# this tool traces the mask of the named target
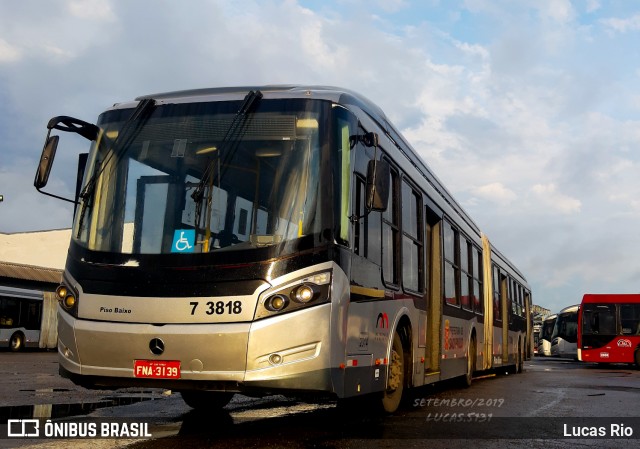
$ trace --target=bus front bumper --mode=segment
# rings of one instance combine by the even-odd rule
[[[58,312],[60,374],[87,388],[155,387],[177,390],[197,389],[242,392],[257,388],[263,391],[295,390],[333,392],[338,368],[331,369],[330,350],[330,303],[284,315],[248,323],[180,324],[155,325],[149,324],[106,322],[77,319],[63,311]],[[179,379],[135,377],[134,366],[135,360],[152,361],[179,361],[180,369]],[[157,356],[149,348],[157,338],[162,341],[165,350]]]

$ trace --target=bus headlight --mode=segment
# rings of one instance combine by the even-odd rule
[[[74,316],[77,316],[77,307],[78,297],[77,293],[70,288],[65,285],[66,284],[62,284],[56,288],[56,294],[58,301],[62,308]]]
[[[273,312],[278,312],[286,308],[289,302],[285,296],[278,294],[268,297],[264,303],[265,308]]]
[[[313,300],[318,294],[312,286],[307,284],[303,284],[292,291],[291,295],[294,300],[300,303],[306,304]]]
[[[278,286],[271,290],[264,292],[256,310],[254,318],[259,319],[264,318],[278,314],[290,312],[304,308],[329,302],[330,298],[330,290],[331,272],[323,272],[296,280],[283,286]]]

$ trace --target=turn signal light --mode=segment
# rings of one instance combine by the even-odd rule
[[[70,310],[76,306],[77,300],[75,295],[69,288],[64,285],[60,285],[56,290],[56,294],[60,303],[65,309]]]

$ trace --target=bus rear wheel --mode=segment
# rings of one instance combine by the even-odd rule
[[[382,403],[382,408],[385,413],[393,413],[399,408],[402,398],[404,387],[405,376],[404,357],[404,352],[401,339],[397,331],[394,335],[388,368],[387,389],[383,392]]]
[[[477,348],[475,335],[473,335],[470,340],[468,353],[467,360],[467,369],[465,374],[462,378],[462,386],[470,387],[472,383],[473,374],[476,369],[476,352]]]
[[[18,332],[16,332],[11,336],[9,344],[9,347],[12,352],[18,352],[22,350],[24,346],[24,337],[22,333]]]
[[[524,354],[523,345],[519,342],[516,362],[516,366],[515,373],[518,374],[522,373],[524,369],[524,360],[525,356]]]
[[[204,411],[208,410],[213,411],[219,410],[229,403],[234,394],[233,393],[202,391],[180,391],[181,395],[185,403],[192,408],[200,411]]]

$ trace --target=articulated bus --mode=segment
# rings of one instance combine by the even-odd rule
[[[543,321],[541,326],[539,339],[538,346],[538,354],[545,356],[551,356],[551,347],[553,332],[555,324],[557,318],[557,314],[553,314],[546,317]]]
[[[532,345],[531,290],[521,272],[495,248],[376,105],[355,93],[338,88],[307,86],[268,86],[248,88],[217,88],[149,95],[115,105],[100,115],[96,125],[67,116],[53,117],[34,184],[40,192],[45,187],[59,138],[52,130],[76,133],[92,141],[82,184],[77,192],[73,232],[62,285],[60,289],[59,344],[61,374],[86,387],[142,386],[161,387],[181,392],[187,404],[195,408],[224,406],[233,394],[306,393],[326,394],[339,399],[367,397],[388,413],[395,411],[405,389],[455,377],[469,385],[475,372],[499,368],[520,371]]]
[[[27,347],[36,348],[55,348],[57,344],[57,325],[56,316],[58,304],[55,296],[39,291],[1,286],[0,291],[0,345],[8,347],[12,352],[17,352]]]
[[[640,294],[585,294],[581,304],[578,322],[579,329],[578,338],[578,357],[580,361],[603,363],[634,363],[640,368]]]
[[[559,357],[577,359],[578,318],[579,305],[574,305],[562,309],[557,315],[553,331],[551,345],[551,355]]]

